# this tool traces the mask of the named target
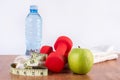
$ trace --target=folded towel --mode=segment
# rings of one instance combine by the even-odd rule
[[[99,46],[91,48],[92,54],[93,52],[94,59],[94,63],[97,63],[109,60],[116,59],[118,58],[118,55],[116,51],[115,51],[113,46]]]
[[[110,54],[112,55],[108,55],[100,57],[94,57],[94,63],[97,63],[109,60],[116,59],[118,58],[118,55],[116,54]]]

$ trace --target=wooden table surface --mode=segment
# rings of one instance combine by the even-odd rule
[[[64,72],[58,73],[49,73],[49,75],[48,76],[40,77],[34,77],[18,76],[10,74],[10,65],[13,61],[16,56],[14,55],[0,55],[0,80],[120,80],[120,56],[117,60],[113,60],[100,63],[94,64],[94,66],[93,66],[91,71],[86,75],[81,75],[73,74],[71,71],[67,70],[62,71]]]

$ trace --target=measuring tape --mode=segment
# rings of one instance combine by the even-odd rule
[[[10,73],[17,75],[30,76],[47,76],[48,74],[48,69],[46,67],[40,66],[42,67],[34,66],[28,66],[29,65],[33,64],[33,62],[37,62],[38,64],[37,60],[44,59],[44,56],[47,56],[43,54],[32,54],[31,58],[22,65],[24,65],[25,64],[25,68],[21,69],[23,68],[16,68],[17,63],[16,65],[16,63],[12,63],[10,69]],[[26,67],[26,63],[27,65]]]
[[[48,74],[48,69],[20,69],[11,67],[10,72],[13,74],[17,75],[30,76],[47,76]]]

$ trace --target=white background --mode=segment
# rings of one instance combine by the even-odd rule
[[[59,36],[64,35],[65,35],[71,38],[74,44],[73,48],[74,47],[76,47],[79,45],[82,47],[90,48],[91,47],[99,45],[112,45],[116,47],[118,49],[120,49],[120,0],[30,0],[0,0],[0,54],[4,55],[5,54],[21,54],[19,55],[25,54],[25,18],[29,11],[29,6],[32,4],[37,4],[39,8],[39,12],[42,17],[43,21],[43,39],[42,44],[44,45],[45,44],[53,46],[55,41]]]

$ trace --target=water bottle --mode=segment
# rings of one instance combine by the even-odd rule
[[[25,30],[26,44],[26,53],[24,54],[29,55],[31,55],[32,52],[39,52],[39,49],[41,45],[42,35],[42,19],[39,13],[38,14],[38,9],[36,5],[31,5],[30,7],[30,11],[25,20]]]

